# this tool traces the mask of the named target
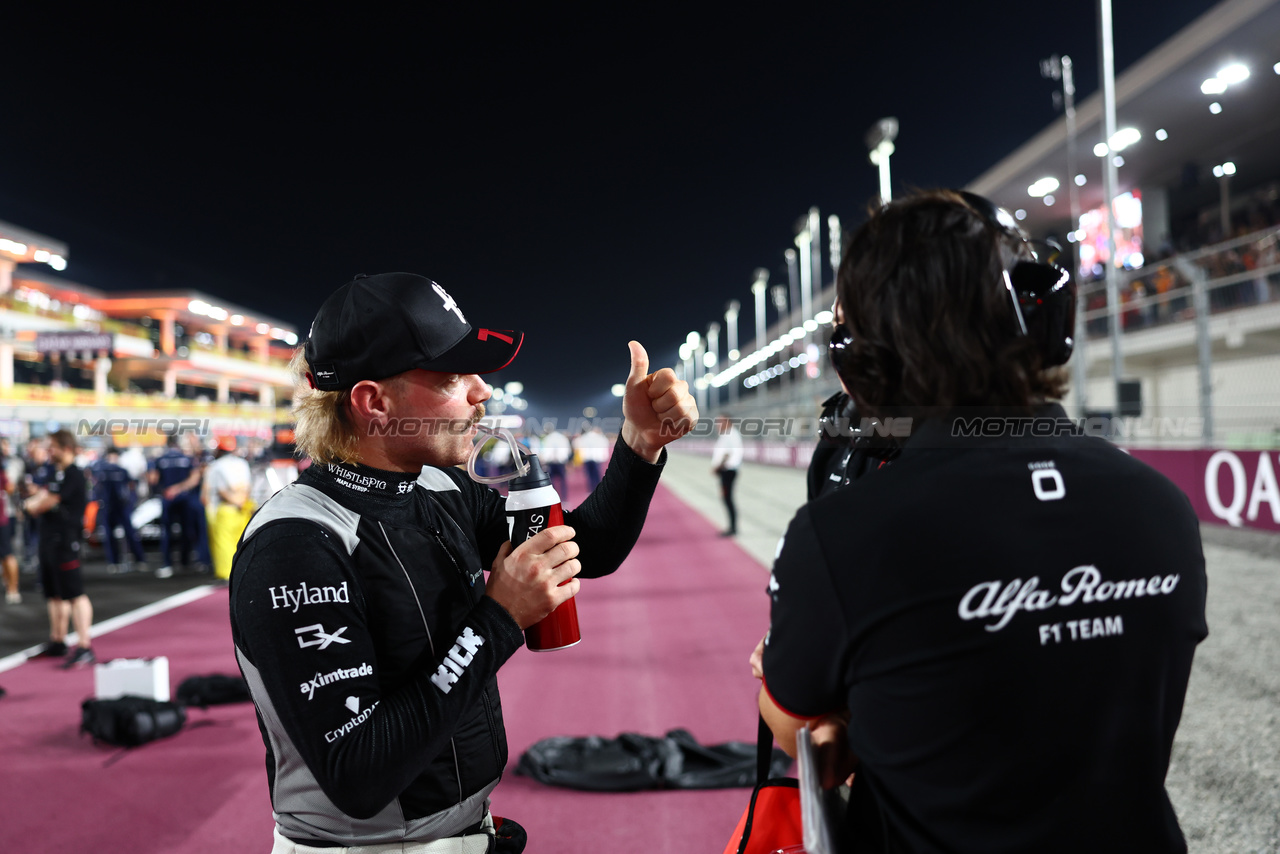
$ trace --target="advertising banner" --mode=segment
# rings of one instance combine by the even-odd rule
[[[1280,454],[1274,451],[1216,450],[1166,450],[1132,449],[1130,453],[1168,477],[1187,494],[1200,519],[1208,522],[1280,532],[1280,489],[1277,485],[1276,471],[1280,464]]]

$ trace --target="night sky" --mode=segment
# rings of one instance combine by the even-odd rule
[[[533,414],[564,417],[611,400],[607,389],[627,375],[627,339],[639,338],[657,364],[671,364],[687,332],[720,318],[729,299],[741,300],[740,338],[749,342],[754,326],[749,287],[755,267],[771,269],[771,283],[785,283],[794,222],[813,205],[832,215],[852,229],[877,191],[876,170],[867,161],[863,135],[880,116],[896,115],[902,125],[892,162],[894,189],[965,185],[1054,119],[1053,82],[1040,78],[1038,61],[1056,52],[1074,57],[1079,100],[1097,89],[1096,11],[1094,2],[863,3],[851,2],[695,4],[457,4],[447,11],[391,14],[357,4],[295,14],[208,4],[171,7],[179,12],[76,11],[72,17],[37,4],[8,12],[0,60],[0,218],[69,243],[68,279],[106,290],[179,287],[201,290],[306,329],[323,296],[359,272],[414,271],[438,280],[457,298],[472,323],[527,330],[525,350],[499,380],[521,380]],[[1206,0],[1114,0],[1118,72],[1212,6]]]

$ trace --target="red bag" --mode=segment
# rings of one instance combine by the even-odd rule
[[[773,740],[772,734],[762,717],[759,722],[758,743],[757,784],[747,807],[724,850],[724,854],[803,854],[800,798],[798,781],[791,778],[768,778]]]

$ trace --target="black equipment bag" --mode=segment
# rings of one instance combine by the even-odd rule
[[[675,729],[660,738],[625,732],[612,740],[597,736],[577,737],[552,737],[535,742],[519,759],[515,771],[545,784],[595,791],[634,791],[648,789],[689,789],[747,787],[755,785],[757,745],[740,742],[728,742],[716,745],[700,745],[687,730]],[[786,772],[791,760],[780,750],[774,750],[772,764],[778,775]]]
[[[190,676],[178,686],[176,693],[176,701],[185,706],[196,706],[203,708],[213,705],[252,701],[246,682],[242,677],[219,674],[210,674],[203,676]]]
[[[133,696],[125,696],[115,699],[88,699],[82,702],[81,733],[88,732],[95,740],[118,746],[132,747],[175,734],[181,729],[186,719],[185,709],[180,704]]]

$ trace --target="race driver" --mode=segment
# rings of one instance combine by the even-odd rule
[[[546,529],[512,551],[499,492],[473,482],[456,466],[466,460],[490,389],[480,375],[509,366],[522,344],[523,333],[472,325],[444,287],[416,274],[358,276],[326,299],[293,363],[300,387],[295,400],[296,445],[315,461],[296,481],[265,502],[247,527],[236,555],[230,584],[231,620],[237,657],[258,711],[275,820],[275,853],[372,849],[366,846],[391,845],[396,852],[473,852],[521,850],[510,826],[496,828],[487,804],[508,757],[495,673],[522,644],[522,631],[578,591],[578,579],[614,572],[635,543],[665,459],[663,446],[688,431],[698,415],[686,385],[667,368],[649,374],[646,350],[633,340],[623,407],[625,421],[600,487],[558,526]]]

